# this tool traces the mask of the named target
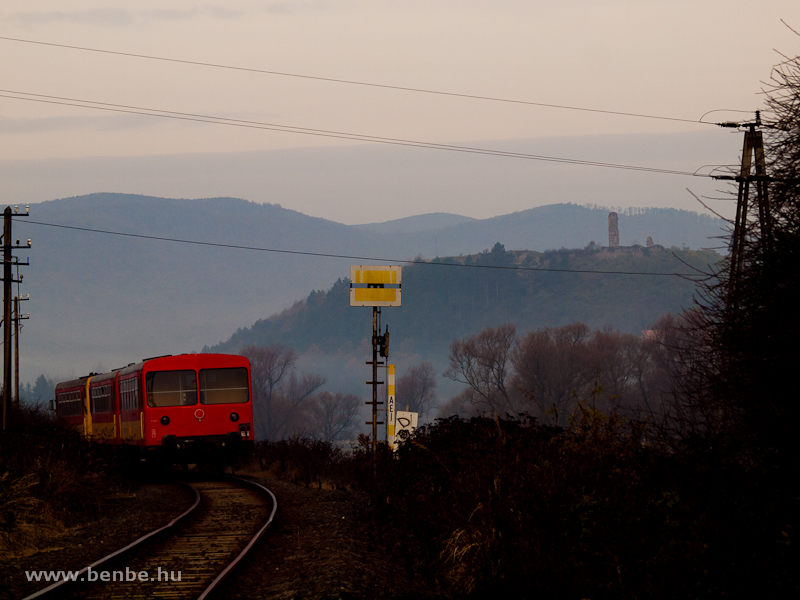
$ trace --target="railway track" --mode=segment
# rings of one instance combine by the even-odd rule
[[[275,496],[261,485],[242,479],[230,477],[220,480],[194,483],[190,486],[196,491],[196,501],[193,506],[166,526],[149,533],[131,544],[89,565],[77,573],[76,581],[56,583],[26,598],[94,598],[108,599],[157,598],[181,600],[188,599],[206,600],[216,590],[272,523],[277,507]]]

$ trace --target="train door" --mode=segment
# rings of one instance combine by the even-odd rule
[[[92,377],[88,377],[85,386],[82,387],[80,391],[81,399],[81,403],[83,407],[84,421],[84,434],[86,438],[91,439],[93,435],[93,421],[91,409],[90,388]]]
[[[112,382],[112,399],[114,414],[114,422],[115,426],[114,437],[114,444],[121,444],[121,431],[122,427],[121,418],[121,409],[119,395],[119,387],[117,377]]]
[[[90,400],[92,424],[92,439],[101,442],[112,443],[116,441],[117,435],[117,419],[114,394],[113,395],[114,381],[113,377],[100,376],[94,378],[90,388]]]
[[[143,439],[143,417],[141,395],[140,377],[137,372],[133,377],[120,378],[119,385],[120,427],[120,438],[122,443],[140,445]]]

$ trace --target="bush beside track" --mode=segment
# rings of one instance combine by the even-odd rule
[[[298,436],[294,436],[285,440],[257,442],[250,456],[243,459],[242,465],[245,470],[255,470],[269,477],[307,487],[315,487],[319,489],[367,489],[370,485],[371,463],[363,445],[347,451],[324,441]]]
[[[98,511],[98,500],[107,486],[108,464],[93,447],[75,432],[62,426],[42,407],[22,407],[11,412],[9,429],[0,435],[0,561],[34,551],[45,540],[64,531],[67,526],[79,521],[96,518]]]
[[[567,598],[684,598],[735,595],[743,590],[756,590],[768,597],[784,597],[797,590],[797,554],[791,525],[793,508],[780,505],[769,475],[722,458],[711,448],[682,454],[648,443],[645,427],[584,407],[565,430],[542,426],[529,418],[450,418],[424,428],[403,445],[396,460],[385,460],[379,470],[379,518],[387,540],[395,540],[394,551],[405,556],[409,570],[424,576],[448,597],[496,597],[505,593],[518,597]]]
[[[348,453],[322,442],[301,438],[257,444],[252,466],[275,478],[312,488],[360,489],[371,492],[370,517],[382,545],[403,563],[410,577],[424,578],[428,588],[445,597],[486,597],[504,593],[519,597],[566,598],[687,598],[735,595],[742,590],[757,590],[761,595],[784,597],[798,590],[797,553],[792,527],[798,506],[783,503],[775,475],[753,463],[746,465],[709,447],[677,448],[654,442],[646,425],[601,412],[584,403],[566,428],[547,427],[528,417],[441,419],[421,429],[393,456],[380,445],[377,482],[373,488],[371,451],[362,443]]]
[[[309,489],[365,490],[372,499],[359,515],[377,535],[374,542],[390,551],[396,568],[428,583],[424,588],[443,597],[481,597],[506,592],[519,597],[570,598],[714,597],[755,589],[765,596],[784,597],[797,590],[797,551],[792,526],[796,521],[797,504],[786,505],[778,475],[757,464],[744,464],[710,447],[670,447],[653,442],[645,425],[606,415],[584,405],[566,428],[546,427],[527,417],[444,419],[421,429],[393,455],[380,445],[377,482],[372,483],[372,454],[366,442],[346,451],[323,442],[302,438],[258,443],[244,468]],[[1,437],[0,548],[4,559],[32,552],[72,523],[92,521],[102,509],[98,501],[115,486],[114,469],[91,446],[34,410],[20,415],[13,428]]]

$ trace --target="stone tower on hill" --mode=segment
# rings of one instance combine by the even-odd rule
[[[610,212],[608,219],[609,247],[619,247],[619,237],[618,220],[618,216],[616,212]]]

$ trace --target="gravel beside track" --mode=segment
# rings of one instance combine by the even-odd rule
[[[225,479],[193,482],[193,486],[198,489],[201,497],[200,506],[189,518],[189,523],[178,525],[176,532],[166,532],[163,538],[150,540],[108,564],[101,565],[96,569],[132,573],[125,581],[109,582],[83,583],[73,587],[74,592],[65,597],[72,598],[137,599],[160,598],[164,599],[187,600],[198,598],[224,568],[235,559],[253,537],[267,522],[274,505],[270,496],[265,491],[241,482]],[[151,581],[138,581],[135,573],[147,573]],[[154,581],[155,573],[161,573],[164,577]]]
[[[369,499],[363,492],[309,488],[281,481],[256,476],[252,478],[271,490],[278,498],[279,510],[273,525],[245,559],[225,582],[214,598],[225,600],[302,598],[313,599],[431,598],[436,597],[420,578],[410,579],[402,557],[392,556],[386,549],[394,540],[379,540],[368,519]],[[44,583],[26,583],[25,569],[78,570],[157,527],[167,523],[190,506],[194,499],[193,491],[178,484],[147,484],[115,501],[97,521],[73,528],[69,534],[53,540],[51,547],[31,556],[0,564],[0,600],[22,598],[48,585]]]
[[[215,597],[221,600],[294,599],[385,599],[430,598],[435,597],[422,580],[409,578],[402,558],[393,556],[385,549],[388,540],[379,541],[365,514],[369,511],[369,498],[363,492],[309,488],[267,478],[252,477],[272,491],[278,497],[279,511],[272,528]]]
[[[49,540],[48,544],[29,556],[19,556],[0,564],[0,600],[9,600],[23,598],[50,584],[43,582],[28,582],[24,571],[55,570],[78,570],[139,538],[143,535],[169,522],[193,503],[195,498],[194,492],[182,484],[166,483],[147,483],[130,492],[115,491],[104,497],[97,499],[98,519],[69,527],[66,532]]]

